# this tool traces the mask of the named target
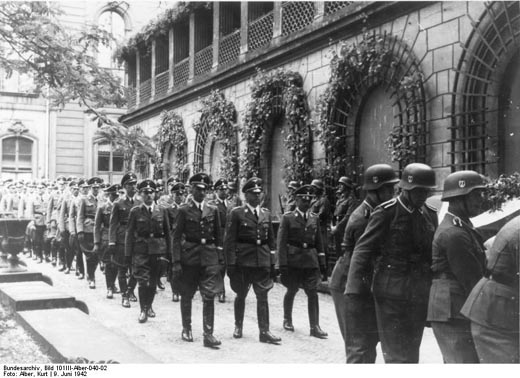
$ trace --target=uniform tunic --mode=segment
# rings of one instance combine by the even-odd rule
[[[106,250],[108,246],[109,238],[109,231],[110,217],[114,203],[108,200],[97,208],[94,223],[94,244],[99,245],[99,256],[103,262],[108,263],[111,259],[110,255],[106,254]]]
[[[338,258],[341,254],[341,244],[343,240],[344,232],[351,214],[355,210],[359,203],[353,196],[349,195],[349,196],[345,198],[341,198],[337,201],[333,216],[333,222],[335,226],[334,240],[335,244],[335,253]]]
[[[112,210],[110,218],[109,233],[109,245],[115,245],[114,255],[112,257],[112,262],[121,267],[126,266],[125,259],[125,249],[124,249],[126,229],[128,224],[128,219],[131,208],[139,205],[143,202],[138,199],[132,199],[125,196],[115,201]]]
[[[321,196],[316,198],[311,204],[310,211],[318,215],[320,223],[320,228],[322,235],[322,240],[324,248],[324,253],[328,255],[328,241],[327,230],[330,222],[331,212],[331,205],[329,200],[325,194]]]

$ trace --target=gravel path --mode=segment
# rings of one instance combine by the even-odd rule
[[[36,264],[33,260],[25,259],[29,269],[40,271],[51,278],[56,288],[73,295],[87,304],[92,318],[108,327],[115,332],[129,339],[138,346],[163,362],[168,363],[344,363],[345,359],[343,342],[339,331],[331,297],[326,294],[320,294],[320,325],[329,335],[329,339],[321,340],[309,336],[309,332],[306,297],[302,290],[298,293],[294,305],[293,322],[296,329],[294,333],[282,329],[283,310],[281,306],[285,289],[278,283],[269,293],[271,331],[283,339],[279,347],[258,342],[258,330],[256,318],[256,303],[253,291],[248,294],[244,324],[244,337],[239,340],[233,339],[234,320],[232,299],[234,296],[226,279],[228,297],[226,303],[215,302],[215,336],[223,342],[219,350],[204,348],[202,344],[202,302],[199,295],[194,297],[192,322],[194,343],[186,343],[181,340],[181,319],[179,303],[171,302],[171,293],[168,283],[165,291],[159,291],[155,298],[154,307],[157,317],[144,324],[138,324],[139,307],[138,303],[131,302],[132,308],[126,309],[121,306],[120,295],[116,294],[112,300],[105,299],[106,293],[104,275],[97,269],[97,289],[88,289],[86,280],[78,280],[73,273],[65,275],[49,264]],[[426,329],[421,348],[421,363],[442,363],[442,358],[431,329]],[[384,363],[379,349],[377,363]]]

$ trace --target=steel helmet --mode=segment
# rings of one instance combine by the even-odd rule
[[[464,170],[462,171],[454,172],[447,176],[444,182],[444,187],[441,199],[441,201],[446,201],[452,198],[469,194],[472,191],[476,189],[483,189],[487,188],[486,182],[480,174],[471,170]]]
[[[364,175],[364,181],[363,190],[377,190],[382,186],[388,184],[395,184],[400,181],[395,172],[391,166],[387,164],[376,164],[367,168]]]
[[[415,188],[427,188],[432,189],[436,188],[435,181],[435,173],[431,167],[425,164],[419,163],[411,163],[406,166],[403,171],[401,179],[399,183],[399,187],[405,190],[411,190]]]
[[[353,189],[354,185],[352,179],[348,178],[350,177],[342,176],[338,181],[338,185],[341,184],[342,184],[348,188]]]

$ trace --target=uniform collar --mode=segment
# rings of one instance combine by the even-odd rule
[[[255,207],[253,207],[248,203],[246,203],[246,205],[253,214],[256,209],[257,214],[260,214],[260,210],[259,206]]]
[[[369,211],[373,211],[374,210],[374,206],[369,203],[367,199],[363,200],[363,202],[365,205],[366,206],[371,210]]]
[[[422,214],[423,212],[422,208],[415,209],[417,208],[412,207],[408,200],[401,194],[401,195],[396,198],[401,205],[408,213],[412,213],[416,210],[420,213]]]

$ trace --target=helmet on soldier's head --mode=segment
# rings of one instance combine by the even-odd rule
[[[411,190],[417,188],[421,188],[432,189],[436,188],[435,181],[435,173],[431,167],[425,164],[419,163],[411,163],[406,166],[403,171],[401,179],[399,183],[399,187],[405,190]]]
[[[391,166],[387,164],[376,164],[367,168],[364,175],[364,182],[363,189],[368,191],[369,190],[376,190],[384,185],[391,184],[395,184],[400,181],[395,172]]]
[[[319,179],[313,179],[310,185],[314,187],[318,190],[321,191],[323,191],[325,188],[323,181]]]
[[[300,186],[300,184],[296,181],[290,181],[288,185],[288,189],[297,190]]]
[[[441,199],[441,201],[448,201],[453,198],[466,195],[476,189],[486,189],[487,187],[485,180],[479,173],[471,170],[465,170],[456,172],[449,174],[444,182],[444,187]]]
[[[351,179],[345,176],[343,176],[338,180],[338,184],[341,184],[348,188],[352,189],[354,186],[354,185]]]

